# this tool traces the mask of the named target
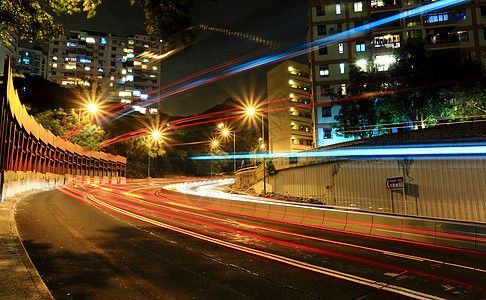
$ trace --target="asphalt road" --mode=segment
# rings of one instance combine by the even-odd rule
[[[126,186],[108,186],[88,185],[45,192],[24,199],[18,204],[15,217],[21,238],[37,270],[56,299],[333,299],[398,299],[411,297],[422,299],[486,299],[486,254],[369,237],[321,229],[293,225],[267,219],[257,219],[205,208],[189,196],[183,196],[173,191],[161,191],[159,186],[140,183]]]

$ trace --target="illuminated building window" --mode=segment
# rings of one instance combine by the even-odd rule
[[[399,48],[400,44],[401,38],[399,34],[388,34],[386,35],[378,36],[374,37],[373,41],[371,42],[373,43],[375,48],[385,47],[386,48]]]
[[[112,76],[111,75],[110,80],[114,81],[116,79],[114,78],[116,77]]]
[[[337,3],[339,4],[336,4],[336,14],[339,15],[342,13],[341,8],[341,4]]]
[[[131,100],[129,99],[121,99],[121,103],[131,103]]]
[[[53,68],[57,68],[57,63],[53,63],[52,66]]]
[[[377,70],[378,71],[387,71],[392,64],[396,61],[394,56],[392,55],[381,55],[375,57],[374,63]]]
[[[86,39],[86,43],[88,43],[92,44],[96,43],[95,39],[91,37],[87,37]]]
[[[346,85],[347,84],[341,84],[341,93],[342,95],[346,95],[347,94]]]
[[[363,10],[363,6],[362,2],[354,2],[354,12],[361,12]]]
[[[339,43],[338,46],[338,51],[340,54],[344,53],[344,45],[343,43]]]
[[[134,61],[134,66],[141,66],[142,64],[142,62],[138,61]]]
[[[90,71],[91,69],[91,67],[87,66],[84,68],[86,71]]]
[[[104,45],[108,43],[107,42],[106,38],[101,38],[100,43]]]
[[[76,69],[76,64],[74,63],[75,64],[70,63],[68,64],[66,64],[65,67],[67,69],[71,69],[69,70]]]
[[[153,70],[157,70],[157,66],[153,66],[152,68]]]
[[[367,66],[368,64],[366,60],[365,59],[361,59],[356,61],[356,65],[358,66],[361,71],[366,72],[367,70]]]
[[[340,74],[345,74],[345,64],[344,62],[339,64]]]
[[[98,68],[99,73],[100,72],[101,72],[105,71],[101,68]]]
[[[121,73],[125,75],[126,73],[127,75],[127,70],[126,69],[122,69],[121,72]]]
[[[75,83],[74,81],[70,80],[64,80],[60,83],[63,85],[74,85]]]
[[[109,86],[112,87],[115,85],[112,83],[110,83]]]
[[[465,30],[463,31],[458,31],[457,33],[459,40],[460,41],[462,42],[469,41],[468,32],[469,31]]]
[[[142,60],[143,63],[148,63],[149,61],[149,59],[145,58],[143,59]]]
[[[363,42],[357,42],[356,45],[356,51],[359,52],[364,52],[366,50],[365,43]]]
[[[142,65],[142,69],[146,70],[147,69],[147,65]]]
[[[126,81],[133,81],[134,80],[134,76],[130,74],[131,75],[127,75],[126,77]]]
[[[52,59],[53,61],[57,61],[58,60],[57,56],[53,56]]]
[[[135,44],[134,43],[134,40],[128,40],[128,44],[131,45]]]
[[[128,53],[126,57],[129,58],[134,58],[135,55],[132,53]]]
[[[321,65],[320,67],[319,74],[322,78],[323,77],[329,76],[330,72],[329,74],[329,69],[328,65]]]
[[[427,23],[433,23],[449,21],[449,13],[447,12],[438,12],[434,13],[430,13],[425,15],[424,18],[424,22]]]

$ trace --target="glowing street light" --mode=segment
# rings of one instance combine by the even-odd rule
[[[87,106],[88,111],[93,114],[97,112],[98,110],[98,105],[94,103],[89,103]]]
[[[236,134],[237,133],[233,132],[233,157],[234,173],[236,177],[236,154],[235,156],[236,150]],[[224,136],[228,136],[230,135],[230,131],[228,129],[224,129],[223,128],[222,133]]]
[[[154,131],[153,133],[152,131],[152,136],[155,141],[156,139],[156,141],[160,139],[161,135],[161,132],[159,131]]]
[[[158,141],[161,137],[161,132],[157,130],[156,130],[151,133],[151,135],[153,140]],[[151,140],[149,145],[148,162],[148,178],[150,178],[150,153],[152,146],[152,142]]]
[[[247,115],[251,116],[252,115],[255,113],[255,108],[250,106],[251,107],[248,107],[246,111]]]

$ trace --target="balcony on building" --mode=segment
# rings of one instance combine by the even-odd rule
[[[370,8],[373,9],[380,9],[397,8],[401,6],[401,0],[371,0],[370,4]]]

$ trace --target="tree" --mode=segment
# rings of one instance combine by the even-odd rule
[[[89,117],[85,116],[81,118],[73,109],[67,112],[60,108],[52,110],[47,110],[34,115],[35,120],[42,125],[45,129],[50,131],[55,135],[62,138],[72,129],[79,125],[81,126],[72,137],[68,138],[72,143],[77,144],[83,147],[94,150],[99,150],[99,146],[102,141],[106,139],[106,135],[103,129],[96,125],[92,125],[90,122]]]
[[[379,72],[375,71],[367,73],[354,69],[350,72],[350,85],[348,97],[354,101],[344,101],[334,127],[338,129],[338,133],[347,136],[367,137],[388,132],[389,125],[396,126],[401,123],[412,124],[412,129],[425,128],[436,123],[438,117],[451,113],[449,95],[459,88],[467,89],[482,75],[482,69],[479,64],[463,60],[459,52],[455,50],[439,51],[431,51],[426,48],[425,41],[407,41],[399,48],[395,50],[394,54],[396,61],[387,72]]]
[[[190,44],[195,37],[190,29],[191,23],[188,15],[193,5],[193,0],[166,0],[162,1],[158,0],[131,0],[131,5],[138,5],[144,7],[145,17],[145,27],[148,34],[157,39],[161,39],[168,44],[173,47],[176,41],[180,41],[184,44]]]
[[[480,83],[472,87],[461,88],[456,91],[447,94],[448,104],[443,112],[442,116],[452,121],[467,121],[471,119],[482,119],[486,118],[486,88]]]
[[[101,4],[102,0],[51,0],[47,1],[35,0],[2,0],[0,3],[0,37],[4,45],[8,45],[13,41],[10,32],[18,34],[19,38],[28,42],[41,45],[60,37],[63,32],[62,25],[54,21],[51,11],[57,15],[64,14],[71,14],[83,12],[87,12],[87,18],[93,17],[96,13],[96,8]],[[157,39],[167,39],[170,41],[178,40],[188,43],[193,40],[193,33],[189,30],[190,24],[190,20],[188,14],[193,5],[193,0],[131,0],[131,5],[139,5],[143,7],[145,12],[145,25],[147,33]]]
[[[332,126],[338,134],[347,138],[352,137],[367,138],[378,134],[382,128],[377,104],[381,102],[381,95],[380,91],[384,89],[384,84],[387,80],[387,73],[365,72],[358,67],[352,66],[350,70],[350,87],[345,96],[340,89],[330,96],[339,101],[341,107],[339,113],[335,117],[335,122]]]

